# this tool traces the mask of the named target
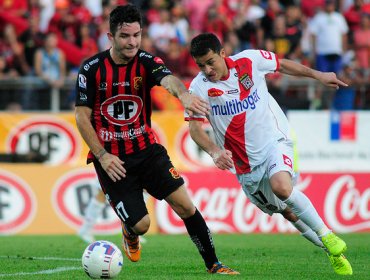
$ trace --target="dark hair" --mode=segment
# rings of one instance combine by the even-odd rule
[[[113,35],[121,25],[124,23],[131,23],[138,22],[142,27],[142,16],[140,11],[136,6],[129,4],[128,5],[118,6],[114,9],[111,11],[109,21],[110,27],[110,31]]]
[[[207,54],[210,50],[214,52],[215,53],[219,54],[222,48],[221,42],[220,41],[217,37],[217,36],[212,33],[204,33],[194,37],[191,41],[190,48],[190,52],[193,57],[199,57]]]

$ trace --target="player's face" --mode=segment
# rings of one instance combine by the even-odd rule
[[[141,36],[142,30],[138,21],[133,23],[124,23],[118,27],[115,34],[108,33],[108,37],[112,44],[113,58],[118,60],[118,63],[126,63],[132,59],[137,53],[140,47],[141,41]]]
[[[211,50],[205,55],[199,57],[195,57],[195,61],[198,66],[200,69],[206,76],[210,81],[214,82],[218,81],[224,77],[228,76],[228,68],[227,68],[225,60],[224,61],[225,55],[225,51],[223,48],[220,53],[216,53]]]

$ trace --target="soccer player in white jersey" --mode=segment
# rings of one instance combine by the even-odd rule
[[[235,173],[245,193],[250,200],[263,211],[268,214],[279,213],[292,223],[302,235],[314,244],[322,248],[327,254],[335,272],[342,275],[352,275],[352,269],[350,264],[343,254],[347,247],[345,242],[337,236],[326,226],[307,196],[297,189],[293,188],[295,178],[293,156],[293,145],[290,136],[290,128],[287,118],[268,90],[265,79],[265,75],[270,72],[279,71],[286,74],[312,78],[327,86],[336,88],[347,85],[338,79],[334,73],[320,72],[289,60],[277,58],[274,53],[262,50],[246,50],[229,57],[225,57],[225,51],[217,37],[209,32],[197,36],[191,40],[190,52],[201,71],[193,80],[190,86],[189,91],[209,102],[210,112],[207,117],[214,130],[215,142],[211,139],[202,128],[202,123],[206,116],[185,114],[185,119],[189,121],[190,134],[194,141],[213,158],[214,163],[218,168],[231,171]]]

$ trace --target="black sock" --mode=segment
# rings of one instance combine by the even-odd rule
[[[121,222],[121,226],[124,227],[125,227],[127,234],[128,232],[128,237],[129,239],[136,238],[137,236],[137,235],[130,226],[127,225]]]
[[[215,262],[219,262],[216,255],[212,237],[210,232],[206,224],[204,219],[197,209],[194,215],[186,219],[183,219],[184,222],[191,239],[196,246],[204,261],[207,268],[210,269]]]

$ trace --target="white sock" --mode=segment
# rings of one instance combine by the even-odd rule
[[[289,198],[284,201],[291,209],[294,214],[301,220],[312,230],[316,233],[319,237],[327,234],[331,232],[324,223],[320,216],[318,214],[316,210],[307,196],[297,189],[293,188],[293,190]]]
[[[326,249],[322,242],[314,231],[307,226],[303,221],[299,220],[295,222],[291,222],[295,228],[299,231],[300,231],[301,235],[315,245],[325,250]]]
[[[89,202],[88,206],[87,206],[85,211],[84,220],[81,227],[80,232],[84,232],[85,233],[90,232],[93,228],[97,219],[105,206],[105,203],[103,203],[99,201],[94,197]]]

